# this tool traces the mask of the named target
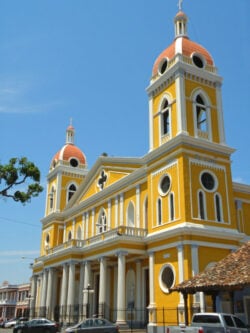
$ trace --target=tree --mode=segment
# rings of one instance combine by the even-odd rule
[[[0,164],[0,196],[12,198],[14,201],[23,203],[24,204],[30,201],[32,197],[38,197],[39,193],[43,191],[43,188],[40,184],[40,172],[38,168],[34,163],[30,161],[25,157],[19,158],[10,158],[9,163],[4,165]],[[22,184],[26,184],[26,189],[22,191],[14,189]]]

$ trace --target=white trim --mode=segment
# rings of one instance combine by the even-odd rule
[[[154,134],[153,117],[153,99],[151,96],[149,99],[149,149],[150,151],[154,149]]]
[[[150,248],[150,251],[156,252],[161,251],[165,251],[173,248],[177,248],[182,245],[182,246],[187,245],[189,246],[196,245],[200,247],[207,247],[215,249],[219,249],[234,250],[238,249],[238,246],[227,244],[221,243],[217,243],[205,241],[199,241],[195,239],[196,240],[185,240],[168,243],[166,241],[164,245],[156,246],[152,248]],[[230,236],[227,235],[227,237],[223,237],[228,240]],[[179,278],[179,283],[181,283],[182,282]],[[201,231],[200,230],[199,235],[201,235]],[[218,237],[216,238],[220,237],[221,238],[217,232]],[[181,272],[180,270],[179,268],[179,272]]]
[[[221,144],[225,144],[226,142],[225,136],[224,119],[223,109],[222,102],[221,84],[217,84],[216,89],[216,90],[217,110],[216,108],[217,112],[218,126],[220,142]]]

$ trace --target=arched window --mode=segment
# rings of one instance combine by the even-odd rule
[[[67,198],[68,196],[68,202],[70,200],[73,195],[76,191],[76,186],[73,184],[71,184],[68,188],[68,194]]]
[[[134,227],[135,215],[135,211],[134,206],[132,202],[130,202],[128,206],[127,213],[127,225],[130,227]]]
[[[205,202],[204,193],[201,191],[199,191],[198,196],[199,212],[199,218],[203,220],[205,219]]]
[[[98,233],[102,233],[106,231],[107,231],[107,219],[106,214],[104,209],[101,209],[98,220],[97,225],[98,229]]]
[[[162,223],[162,202],[161,198],[158,198],[157,203],[157,217],[158,225],[161,225]]]
[[[206,108],[203,97],[199,94],[199,96],[198,94],[195,101],[196,103],[196,115],[197,129],[201,131],[202,132],[207,132],[208,130],[207,117],[207,113]]]
[[[220,222],[222,221],[222,211],[221,202],[221,198],[219,194],[215,194],[215,203],[216,219],[219,223]]]
[[[161,107],[161,111],[162,135],[169,135],[170,133],[170,110],[169,103],[167,99],[165,99],[162,104]]]
[[[175,217],[174,206],[174,194],[172,193],[170,193],[169,200],[170,216],[170,220],[173,221]]]

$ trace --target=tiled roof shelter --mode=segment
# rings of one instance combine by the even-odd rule
[[[192,278],[181,283],[173,288],[171,290],[190,294],[201,291],[206,292],[212,292],[226,290],[233,290],[242,289],[250,285],[250,241],[249,241],[243,245],[236,251],[231,253],[213,266],[196,275]]]
[[[193,294],[197,292],[203,292],[212,295],[213,303],[213,311],[216,311],[216,295],[221,291],[231,291],[243,289],[250,286],[250,241],[249,241],[243,245],[236,251],[231,253],[213,266],[196,275],[192,278],[184,281],[170,290],[177,291],[182,293],[184,297],[185,317],[185,324],[188,325],[188,311],[187,300],[188,294]]]

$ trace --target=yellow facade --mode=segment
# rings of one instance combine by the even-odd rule
[[[225,257],[230,252],[249,239],[250,235],[250,186],[233,183],[231,172],[231,154],[235,151],[226,145],[224,135],[223,111],[221,105],[221,79],[208,52],[195,43],[188,41],[185,25],[180,31],[186,15],[181,12],[176,15],[177,31],[173,45],[157,58],[153,71],[152,79],[147,89],[150,113],[150,145],[148,154],[140,158],[116,158],[102,155],[90,170],[73,154],[63,158],[51,168],[48,177],[46,213],[42,220],[41,255],[35,261],[33,268],[34,285],[33,292],[36,307],[44,309],[51,318],[68,321],[71,315],[68,308],[78,305],[77,319],[83,318],[88,314],[108,315],[110,319],[126,327],[131,319],[138,325],[147,323],[149,328],[175,323],[177,316],[182,322],[184,301],[181,295],[171,292],[172,287]],[[189,302],[190,309],[210,309],[211,299],[195,295]],[[89,284],[95,294],[88,300],[85,292]],[[60,308],[56,318],[52,307]],[[74,147],[74,143],[70,142],[63,149]],[[71,126],[70,133],[74,133]],[[172,50],[177,50],[175,55]]]

